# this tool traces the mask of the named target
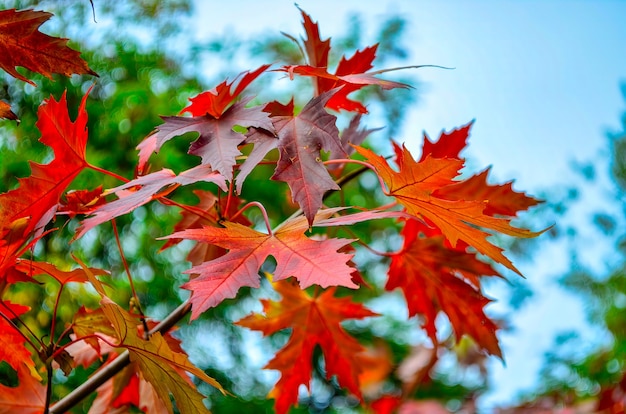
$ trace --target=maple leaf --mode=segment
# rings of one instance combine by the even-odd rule
[[[136,363],[131,363],[125,367],[111,379],[106,382],[96,390],[97,395],[90,408],[89,414],[127,413],[131,404],[145,412],[165,414],[169,412],[167,406],[163,403],[150,383],[145,380]],[[117,342],[116,331],[101,307],[91,312],[82,307],[75,317],[72,326],[74,334],[70,335],[74,342],[66,347],[76,364],[88,367],[96,361],[106,355],[107,359],[103,367],[113,362],[118,356],[119,349],[110,345]],[[180,346],[180,341],[174,338],[170,332],[162,336],[174,352],[185,353]],[[176,369],[187,380],[191,383],[190,379],[184,374],[184,370]],[[152,328],[157,324],[153,321],[147,321],[148,326]],[[144,325],[139,325],[138,333],[142,335]],[[82,336],[89,336],[86,338],[76,340]],[[91,340],[98,346],[93,346],[92,342],[86,343]]]
[[[330,39],[321,40],[318,25],[311,20],[310,16],[300,9],[303,19],[303,24],[307,38],[304,43],[309,65],[294,65],[286,66],[276,70],[287,72],[292,79],[294,74],[314,77],[315,95],[317,96],[325,92],[340,88],[325,104],[328,108],[338,111],[342,109],[362,113],[367,113],[367,109],[359,102],[348,99],[347,95],[367,85],[379,85],[385,89],[398,88],[410,88],[406,84],[379,79],[374,76],[385,71],[366,72],[373,67],[372,63],[376,55],[377,45],[372,46],[356,52],[351,58],[342,57],[333,75],[328,72],[328,56],[330,49]]]
[[[199,274],[200,276],[181,286],[193,292],[190,301],[192,305],[191,319],[195,319],[208,308],[215,306],[225,299],[234,297],[242,286],[260,287],[258,270],[270,254],[276,259],[277,265],[274,275],[274,280],[282,280],[294,275],[303,289],[314,284],[325,287],[338,285],[353,288],[359,287],[351,280],[354,269],[347,264],[353,255],[337,252],[341,248],[354,241],[346,239],[313,240],[303,235],[307,228],[307,222],[302,216],[289,221],[277,231],[272,234],[265,234],[240,224],[229,222],[221,222],[222,228],[206,226],[201,229],[191,229],[172,234],[163,239],[177,238],[194,240],[215,245],[230,250],[226,255],[193,267],[184,273]]]
[[[18,387],[12,387],[6,386],[0,383],[0,414],[18,413],[23,414],[42,414],[46,405],[46,388],[41,382],[40,378],[33,376],[28,365],[20,363],[17,368]]]
[[[133,405],[146,412],[163,414],[168,413],[168,409],[158,396],[152,386],[146,381],[138,370],[137,364],[131,363],[125,367],[112,378],[96,389],[96,396],[87,414],[121,414],[130,412],[129,405]],[[102,333],[98,328],[108,325],[107,329],[114,332],[111,334],[115,336],[115,331],[101,309],[98,309],[98,319],[91,319],[97,325],[90,329],[90,337],[83,340],[76,340],[76,335],[70,335],[74,341],[65,348],[71,355],[76,364],[81,365],[86,368],[90,366],[97,360],[101,360],[104,355],[109,356],[100,369],[110,364],[117,358],[119,349],[108,344],[116,344],[117,338]],[[174,339],[167,333],[165,337],[170,347],[175,348],[171,344]],[[95,347],[87,344],[87,340],[95,340],[99,346]],[[84,319],[86,328],[88,321]],[[94,332],[98,338],[93,337]]]
[[[96,396],[89,409],[88,414],[122,414],[133,412],[129,407],[134,406],[147,413],[164,414],[169,413],[168,408],[158,395],[154,387],[147,381],[144,378],[136,363],[131,363],[125,367],[113,377],[96,389]],[[112,363],[119,356],[111,349],[107,351],[110,352],[109,357],[103,367]],[[91,349],[88,345],[82,348]],[[114,338],[111,339],[115,342]]]
[[[465,199],[472,197],[478,200],[486,200],[486,205],[483,213],[490,216],[504,216],[515,217],[518,212],[526,210],[533,206],[538,205],[541,201],[522,193],[513,190],[511,181],[501,185],[492,185],[487,183],[487,178],[490,170],[489,168],[457,184],[452,184],[438,190],[437,194],[443,198],[454,200]]]
[[[326,112],[324,106],[334,92],[332,91],[312,99],[297,116],[281,116],[273,118],[278,136],[279,159],[272,179],[287,182],[290,188],[293,200],[299,204],[311,225],[316,213],[321,206],[324,193],[329,190],[338,190],[339,188],[333,180],[322,162],[321,151],[330,151],[331,158],[347,158],[339,137],[338,130],[335,124],[336,117]]]
[[[8,119],[13,120],[17,120],[19,121],[17,116],[11,110],[11,108],[9,104],[3,101],[0,101],[0,118]]]
[[[211,90],[202,93],[189,99],[192,103],[180,112],[188,112],[195,116],[200,116],[205,114],[209,114],[215,118],[219,118],[224,114],[225,110],[243,91],[247,86],[270,67],[272,65],[263,65],[251,72],[247,71],[241,73],[230,83],[226,80]],[[233,85],[239,79],[236,85],[233,90]]]
[[[487,183],[487,178],[490,168],[461,182],[448,185],[437,190],[438,196],[452,200],[483,200],[487,203],[483,213],[490,216],[500,215],[514,217],[519,211],[523,211],[541,202],[523,193],[515,192],[512,188],[512,182],[508,182],[502,185],[491,185]],[[433,141],[425,134],[420,162],[425,160],[428,155],[434,158],[452,158],[461,159],[460,152],[466,147],[469,133],[474,121],[472,121],[464,126],[448,132],[443,131],[437,141]]]
[[[251,98],[247,99],[228,107],[250,83],[270,66],[265,64],[252,73],[244,72],[238,76],[243,76],[233,91],[233,82],[229,83],[225,81],[213,89],[190,99],[192,104],[185,108],[181,112],[190,112],[193,117],[162,117],[165,123],[161,125],[138,146],[139,154],[139,163],[138,170],[143,171],[150,155],[154,152],[158,152],[164,143],[177,136],[190,132],[196,132],[201,135],[190,146],[189,153],[201,157],[203,163],[211,165],[213,169],[223,174],[228,180],[232,180],[232,168],[235,163],[235,158],[241,154],[237,147],[245,140],[245,135],[232,129],[236,126],[247,128],[251,127],[262,128],[273,133],[274,129],[267,113],[263,112],[261,107],[244,108]]]
[[[389,189],[384,193],[394,197],[405,206],[408,213],[417,218],[425,220],[439,228],[454,248],[459,240],[461,240],[492,259],[519,274],[512,262],[502,254],[502,249],[490,243],[487,238],[490,234],[480,229],[485,229],[513,236],[525,238],[535,237],[542,233],[514,227],[510,223],[511,217],[493,217],[484,213],[488,201],[481,199],[451,199],[441,196],[439,191],[449,185],[463,186],[464,181],[452,181],[459,175],[459,171],[463,166],[463,160],[449,158],[439,159],[428,155],[422,162],[416,162],[407,149],[394,144],[399,172],[394,171],[384,158],[363,147],[356,147],[357,152],[364,156],[374,167]]]
[[[137,327],[138,318],[123,309],[106,296],[104,288],[102,284],[80,259],[73,257],[76,261],[85,271],[91,283],[101,297],[100,303],[102,311],[109,321],[115,331],[115,335],[119,342],[117,346],[126,349],[129,353],[130,361],[136,363],[144,378],[153,386],[161,400],[166,406],[169,413],[173,414],[173,407],[169,398],[171,392],[181,413],[209,413],[202,401],[204,396],[197,391],[183,372],[189,372],[208,384],[213,386],[225,394],[225,392],[219,383],[192,364],[177,342],[172,347],[160,332],[155,332],[149,335],[149,339],[144,339],[143,334]]]
[[[263,112],[260,107],[245,108],[246,103],[250,100],[245,100],[232,106],[220,117],[216,118],[209,114],[192,117],[163,117],[165,124],[158,126],[153,136],[156,143],[154,153],[166,142],[176,136],[182,135],[188,132],[197,132],[201,135],[190,145],[189,154],[197,155],[202,158],[202,163],[209,165],[215,170],[220,172],[228,181],[232,180],[232,169],[236,162],[236,157],[242,154],[237,147],[246,139],[244,134],[233,130],[234,126],[263,128],[272,132],[274,128],[267,113]]]
[[[18,179],[20,187],[0,195],[0,258],[0,275],[4,275],[7,269],[15,264],[15,256],[19,255],[22,244],[35,232],[39,232],[54,216],[60,197],[71,182],[88,164],[85,159],[85,148],[87,140],[87,114],[85,110],[87,94],[82,99],[75,122],[70,121],[67,106],[65,91],[58,102],[52,97],[39,107],[37,126],[41,132],[40,142],[52,148],[54,153],[54,159],[46,165],[31,162],[31,176]]]
[[[89,74],[97,76],[80,57],[80,53],[67,47],[67,39],[51,37],[38,31],[39,27],[53,15],[51,13],[30,10],[20,11],[11,9],[0,11],[0,67],[16,78],[36,86],[33,82],[16,71],[16,66],[21,66],[52,79],[52,73],[58,73],[68,76],[72,74]]]
[[[92,213],[98,207],[106,203],[105,197],[102,197],[103,189],[101,185],[92,190],[72,190],[66,193],[63,198],[62,198],[57,211],[58,214],[67,214],[70,218],[74,218],[76,215],[81,214],[87,215]]]
[[[409,316],[422,315],[424,319],[423,325],[434,345],[438,344],[436,322],[437,315],[441,312],[446,314],[459,341],[466,334],[474,338],[479,345],[490,353],[501,357],[501,353],[496,335],[497,325],[484,314],[483,307],[491,301],[480,293],[480,276],[500,276],[491,266],[477,259],[473,254],[447,247],[443,236],[423,236],[423,231],[428,228],[416,220],[408,220],[401,233],[405,238],[403,250],[392,256],[385,288],[390,291],[396,288],[401,288],[407,301]]]
[[[166,405],[169,413],[173,414],[173,408],[169,398],[170,392],[174,397],[179,411],[184,414],[188,413],[192,414],[209,412],[203,404],[204,396],[197,391],[176,369],[181,369],[190,373],[209,384],[223,391],[218,382],[190,363],[186,355],[172,350],[163,337],[159,332],[153,333],[148,341],[139,336],[137,329],[137,319],[121,308],[105,296],[100,300],[103,311],[115,329],[117,338],[121,341],[118,345],[129,351],[131,361],[138,364],[139,369],[149,383],[153,386],[162,402]]]
[[[264,368],[281,371],[281,377],[268,396],[276,399],[275,408],[277,413],[286,413],[290,407],[297,402],[299,386],[304,383],[308,388],[312,373],[313,350],[319,345],[324,356],[327,379],[336,374],[339,383],[360,398],[359,376],[362,371],[362,361],[361,354],[366,350],[340,326],[343,321],[349,319],[359,319],[378,315],[362,305],[351,301],[349,297],[335,298],[335,288],[330,288],[313,297],[298,287],[295,283],[283,282],[274,283],[275,290],[283,297],[281,301],[262,300],[264,314],[252,314],[236,322],[237,325],[260,331],[266,336],[283,329],[292,328],[292,333],[288,342]]]
[[[107,349],[111,346],[98,338],[103,337],[110,343],[114,343],[115,331],[112,327],[110,322],[101,308],[93,310],[89,310],[83,306],[74,314],[71,326],[73,333],[73,338],[76,342],[68,346],[67,351],[74,357],[77,364],[81,364],[88,366],[103,354],[107,352],[102,351],[102,347]],[[92,347],[95,352],[86,354],[87,351],[83,349],[82,342]]]
[[[320,37],[319,27],[317,23],[312,21],[309,15],[300,9],[303,20],[303,25],[307,38],[303,40],[308,60],[309,65],[316,67],[324,67],[328,66],[328,57],[330,50],[330,38],[323,40]]]
[[[222,175],[214,171],[208,165],[200,165],[177,174],[169,169],[165,169],[146,175],[104,192],[103,196],[109,194],[116,194],[118,199],[103,205],[94,210],[91,217],[84,220],[77,232],[74,239],[78,239],[88,231],[98,225],[109,221],[116,217],[129,213],[138,207],[151,201],[164,197],[182,185],[188,185],[200,181],[216,183],[222,190],[227,191],[226,184]]]
[[[12,303],[7,301],[0,301],[0,329],[0,335],[2,338],[2,345],[0,348],[0,361],[6,361],[13,369],[18,370],[20,365],[24,363],[34,368],[35,365],[32,359],[32,352],[25,345],[26,341],[23,335],[16,329],[15,325],[10,324],[7,320],[13,320],[29,310],[30,308],[26,306]]]
[[[429,155],[434,158],[452,158],[461,159],[460,153],[467,145],[467,140],[469,136],[469,132],[472,126],[474,121],[472,121],[462,127],[457,128],[449,132],[442,131],[437,141],[431,141],[427,134],[424,133],[422,149],[422,153],[420,161],[424,161],[427,156]]]
[[[79,282],[81,283],[89,281],[84,269],[79,268],[69,271],[62,270],[50,263],[34,261],[26,259],[18,259],[15,269],[30,277],[41,274],[49,275],[63,285],[70,282]],[[89,271],[96,275],[105,275],[109,273],[105,270],[93,268],[89,268]]]

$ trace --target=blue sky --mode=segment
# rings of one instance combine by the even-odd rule
[[[323,36],[341,35],[350,13],[360,13],[366,25],[374,27],[387,16],[398,13],[410,22],[406,38],[413,64],[436,64],[455,67],[453,71],[423,69],[416,73],[422,83],[419,104],[410,109],[401,134],[395,139],[406,142],[411,150],[418,153],[422,130],[435,137],[441,129],[449,129],[476,119],[466,154],[479,169],[493,165],[492,177],[500,181],[515,179],[515,188],[533,194],[571,184],[581,178],[571,170],[572,161],[594,161],[600,173],[606,171],[608,160],[607,129],[618,129],[620,116],[626,108],[619,86],[626,81],[626,24],[626,2],[616,1],[351,1],[301,0],[297,3],[319,23]],[[507,366],[494,361],[492,368],[494,391],[482,401],[483,408],[509,402],[518,391],[530,388],[536,381],[543,353],[549,348],[556,332],[586,326],[582,304],[559,289],[554,280],[568,268],[566,245],[545,242],[533,260],[519,263],[519,268],[527,277],[526,282],[536,293],[531,303],[512,317],[513,332],[501,335]],[[301,33],[299,13],[291,0],[257,1],[240,0],[236,2],[197,1],[197,32],[200,39],[231,32],[247,35],[275,30],[297,35]],[[585,190],[585,201],[577,213],[581,235],[593,239],[598,235],[588,228],[585,213],[598,208],[609,210],[617,206],[606,206],[596,199],[609,188],[604,175],[604,186]],[[600,269],[607,254],[605,244],[594,243],[596,249],[580,257],[581,262]],[[583,335],[594,335],[585,327]]]

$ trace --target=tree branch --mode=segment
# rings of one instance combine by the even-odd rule
[[[57,402],[49,409],[49,414],[62,414],[66,412],[92,393],[101,385],[119,372],[131,362],[129,351],[126,350],[116,358],[113,362],[102,368],[86,381],[73,391]],[[179,322],[191,309],[191,303],[187,300],[173,311],[162,321],[151,330],[150,334],[158,332],[166,332]]]

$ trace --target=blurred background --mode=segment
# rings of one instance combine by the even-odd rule
[[[536,230],[554,226],[537,240],[522,242],[501,239],[526,279],[502,271],[507,280],[485,281],[486,293],[497,301],[488,307],[488,314],[507,323],[500,334],[505,363],[495,358],[472,358],[457,349],[454,358],[443,358],[431,374],[431,383],[414,391],[417,399],[437,401],[444,412],[508,412],[544,412],[574,406],[582,412],[619,405],[624,401],[626,350],[625,192],[626,188],[626,34],[626,3],[617,1],[487,1],[477,2],[300,0],[297,4],[320,24],[322,38],[332,37],[334,63],[343,54],[380,42],[376,68],[428,64],[455,68],[451,70],[427,68],[392,73],[389,78],[413,84],[414,90],[385,92],[369,88],[361,94],[371,113],[366,122],[369,128],[386,127],[370,136],[370,144],[390,153],[390,139],[405,143],[414,154],[419,153],[424,131],[432,137],[475,119],[466,156],[470,174],[492,165],[492,182],[515,181],[514,188],[547,201],[519,219],[519,223]],[[89,159],[96,165],[131,176],[136,162],[135,146],[160,122],[159,115],[176,115],[191,96],[266,62],[298,63],[299,51],[281,32],[301,37],[301,14],[292,1],[128,1],[123,3],[94,0],[95,21],[89,1],[4,1],[3,8],[35,8],[52,12],[56,16],[42,27],[45,33],[66,36],[100,76],[89,101],[90,129]],[[259,370],[273,354],[262,349],[277,349],[285,338],[272,338],[272,344],[228,326],[254,308],[261,293],[244,292],[239,302],[218,307],[192,326],[181,326],[180,335],[200,339],[186,349],[194,361],[243,398],[235,401],[212,395],[214,412],[237,412],[243,407],[271,410],[263,400],[277,373]],[[158,205],[142,208],[118,223],[130,240],[125,249],[141,282],[151,317],[162,318],[184,298],[175,288],[185,281],[180,257],[191,247],[183,244],[156,255],[152,241],[179,219],[178,213]],[[71,88],[68,99],[72,108],[93,81],[83,76],[54,82],[39,78],[37,90],[3,75],[0,99],[10,101],[22,124],[0,123],[0,171],[5,178],[29,175],[26,159],[45,161],[34,124],[37,105],[51,93],[57,97],[64,88]],[[375,310],[390,314],[388,336],[399,336],[391,348],[399,361],[426,338],[406,318],[401,296],[395,301],[370,304]],[[83,240],[95,266],[121,268],[106,230],[99,230]],[[303,411],[341,410],[337,390],[327,384],[314,389],[313,397],[302,400]],[[188,140],[173,142],[156,162],[178,171],[185,168]],[[260,99],[288,97],[294,87],[309,87],[283,80],[270,93],[261,81],[254,91]],[[43,257],[62,253],[63,240],[50,240],[36,252]],[[60,379],[59,396],[83,379],[78,375]],[[143,229],[133,223],[152,222],[157,230]],[[15,177],[2,183],[2,192],[15,185]],[[85,172],[76,187],[95,179]],[[161,272],[177,279],[175,285],[158,276]],[[193,200],[195,195],[182,193],[181,200]]]

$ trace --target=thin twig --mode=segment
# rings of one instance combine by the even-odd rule
[[[148,333],[149,329],[146,320],[139,297],[136,291],[134,283],[130,270],[129,265],[126,258],[120,241],[119,232],[117,227],[115,217],[111,221],[116,243],[117,246],[120,253],[121,260],[126,273],[134,300],[134,308],[138,311],[140,318],[144,331],[144,339],[148,341]]]

